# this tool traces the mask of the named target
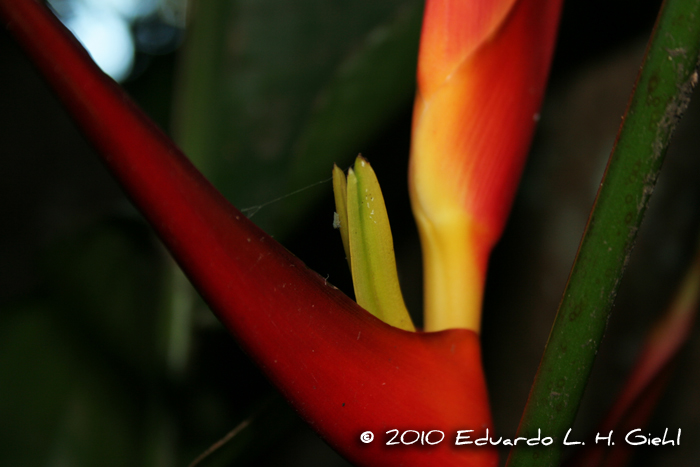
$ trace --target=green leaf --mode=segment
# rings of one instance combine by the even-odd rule
[[[378,26],[368,34],[359,50],[350,54],[339,67],[332,79],[318,96],[312,113],[296,144],[291,167],[290,187],[307,186],[324,177],[330,164],[350,162],[355,154],[363,151],[372,138],[377,136],[388,122],[403,109],[411,105],[415,92],[415,78],[423,2],[406,2],[386,24]],[[284,203],[284,222],[290,222],[301,215],[317,193],[309,189]]]
[[[554,466],[560,463],[563,436],[572,425],[626,265],[674,128],[689,102],[691,93],[699,78],[696,71],[700,49],[700,0],[667,0],[663,5],[649,43],[642,68],[592,211],[519,427],[517,436],[534,437],[539,429],[555,439],[553,445],[546,448],[513,447],[507,466]]]
[[[328,190],[307,190],[280,203],[265,203],[326,178],[327,168],[335,161],[340,163],[355,155],[402,108],[409,105],[413,95],[420,17],[420,2],[412,0],[333,2],[267,0],[253,2],[219,0],[196,2],[186,49],[176,108],[175,135],[184,150],[215,185],[237,206],[255,214],[253,220],[278,237],[297,223],[311,201]]]

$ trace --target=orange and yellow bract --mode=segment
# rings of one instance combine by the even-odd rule
[[[422,240],[425,275],[425,331],[435,331],[452,328],[465,328],[479,332],[481,308],[487,261],[492,248],[502,233],[528,150],[542,98],[552,55],[561,6],[561,0],[474,0],[427,0],[426,5],[419,58],[418,87],[414,112],[410,172],[411,200]]]

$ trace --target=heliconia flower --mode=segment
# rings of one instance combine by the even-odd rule
[[[425,331],[455,328],[465,328],[479,332],[482,298],[488,257],[503,230],[533,133],[552,56],[562,0],[427,0],[419,55],[418,88],[414,111],[410,172],[411,201],[422,241],[425,276]]]
[[[116,83],[102,73],[74,38],[43,5],[34,0],[0,0],[0,18],[30,57],[102,157],[106,165],[153,228],[206,301],[243,348],[298,411],[329,444],[357,466],[496,466],[498,453],[491,447],[454,446],[457,430],[475,430],[467,434],[474,440],[492,425],[477,333],[461,328],[438,333],[414,333],[395,328],[372,316],[312,271],[227,202],[158,128],[137,108]],[[442,431],[446,438],[436,445],[386,446],[388,430]],[[362,443],[360,435],[371,430],[376,438],[372,443]],[[434,432],[432,442],[440,436]]]

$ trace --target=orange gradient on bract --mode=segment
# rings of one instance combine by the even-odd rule
[[[502,233],[523,167],[540,107],[553,50],[561,4],[560,0],[528,0],[497,2],[477,1],[468,6],[459,1],[427,0],[418,71],[419,86],[414,112],[410,173],[412,202],[423,244],[426,288],[425,329],[429,331],[460,327],[478,331],[487,260],[492,248]],[[480,13],[461,22],[454,14]],[[451,35],[449,28],[459,30]]]
[[[420,62],[418,72],[418,82],[422,93],[429,94],[444,83],[447,77],[481,46],[502,25],[505,18],[511,10],[516,0],[484,1],[434,1],[428,0],[425,7],[421,40]]]

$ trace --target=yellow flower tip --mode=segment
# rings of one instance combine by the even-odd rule
[[[369,163],[362,156],[357,157],[354,168],[349,168],[347,178],[340,169],[334,169],[334,189],[337,209],[341,224],[341,235],[343,235],[343,209],[345,213],[348,246],[346,250],[352,274],[357,303],[371,313],[388,324],[409,331],[416,331],[404,303],[398,280],[391,232],[382,194],[376,176]],[[344,194],[339,192],[344,189]]]

